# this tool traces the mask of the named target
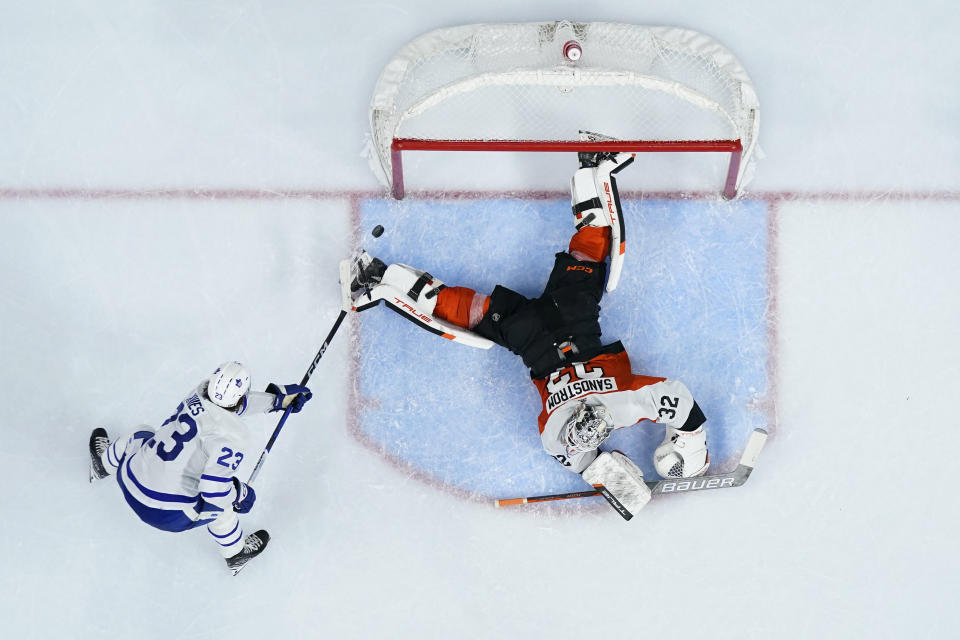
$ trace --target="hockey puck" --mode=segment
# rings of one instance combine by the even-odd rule
[[[384,231],[384,227],[381,225],[377,225],[373,228],[372,232],[372,236],[376,238],[381,236],[382,235]]]

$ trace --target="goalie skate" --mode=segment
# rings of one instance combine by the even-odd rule
[[[346,311],[364,309],[373,300],[370,292],[372,288],[379,284],[387,267],[382,261],[361,250],[359,254],[352,258],[342,260],[339,267],[340,271],[341,297],[342,309]]]
[[[621,162],[634,155],[626,152],[604,151],[595,151],[593,152],[578,152],[578,159],[581,168],[588,168],[597,167],[603,160],[612,160],[616,161],[616,156],[623,155]],[[579,139],[584,142],[595,142],[616,141],[617,138],[589,131],[579,130]]]

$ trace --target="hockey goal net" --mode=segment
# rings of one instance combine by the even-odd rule
[[[403,151],[574,151],[603,149],[642,152],[718,152],[730,154],[722,193],[728,198],[734,197],[748,177],[759,125],[759,107],[756,94],[743,67],[727,49],[704,34],[680,28],[609,23],[559,22],[470,25],[436,30],[412,40],[388,63],[377,82],[370,108],[374,170],[398,199],[404,197]],[[578,130],[593,131],[617,138],[617,142],[580,142]]]

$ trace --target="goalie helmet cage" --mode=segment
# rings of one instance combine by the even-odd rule
[[[727,49],[706,35],[691,30],[672,27],[559,21],[538,23],[481,24],[439,29],[420,36],[402,48],[384,69],[376,85],[370,108],[374,170],[398,200],[405,194],[402,155],[404,150],[567,152],[607,150],[639,152],[724,152],[730,154],[723,194],[732,199],[749,177],[759,124],[759,104],[746,70]],[[615,137],[615,141],[582,142],[577,133],[582,129]],[[579,45],[583,55],[566,57],[571,41]]]

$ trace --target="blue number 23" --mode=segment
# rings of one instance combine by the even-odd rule
[[[161,459],[168,462],[174,460],[184,448],[184,444],[193,439],[198,433],[196,421],[187,413],[183,413],[184,403],[180,403],[175,414],[165,421],[162,426],[169,424],[174,421],[178,422],[175,430],[171,432],[167,438],[157,444],[156,453]],[[173,439],[172,445],[168,439]]]

